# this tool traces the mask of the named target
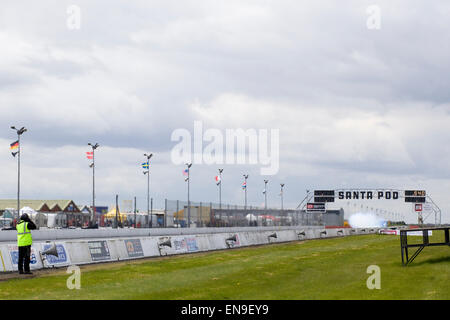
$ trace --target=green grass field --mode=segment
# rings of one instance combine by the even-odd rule
[[[69,290],[66,286],[66,281],[69,276],[65,269],[39,273],[36,277],[29,279],[12,279],[0,282],[0,299],[184,299],[200,300],[217,299],[276,299],[450,299],[450,247],[426,248],[409,267],[401,267],[399,236],[369,235],[342,238],[289,243],[239,249],[98,265],[82,266],[81,290]],[[369,290],[365,284],[369,276],[366,272],[369,265],[378,265],[381,269],[381,290]]]

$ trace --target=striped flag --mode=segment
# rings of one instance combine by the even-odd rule
[[[247,186],[246,181],[244,181],[242,186],[242,190],[243,188],[245,190]]]
[[[11,151],[16,150],[19,148],[19,142],[18,140],[10,144],[10,149]]]
[[[94,154],[92,153],[94,152],[86,152],[87,159],[93,159]]]
[[[19,146],[19,140],[16,141],[10,144],[10,149],[12,152],[13,157],[15,157],[18,153],[19,152],[14,150],[18,150]]]

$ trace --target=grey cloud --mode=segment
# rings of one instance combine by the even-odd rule
[[[0,94],[0,137],[7,141],[15,137],[9,125],[24,124],[30,129],[24,140],[39,154],[39,148],[81,147],[92,141],[111,148],[126,148],[163,153],[165,162],[154,175],[159,197],[184,197],[184,186],[166,154],[171,150],[170,133],[177,128],[192,130],[193,120],[200,120],[216,128],[281,128],[288,136],[282,136],[281,168],[278,179],[285,178],[292,191],[285,201],[295,204],[308,186],[377,183],[391,174],[403,183],[410,176],[419,176],[436,186],[436,179],[449,177],[447,166],[450,153],[446,145],[450,76],[448,58],[450,51],[448,13],[449,5],[445,0],[426,4],[419,1],[378,1],[382,11],[382,29],[374,32],[366,28],[368,1],[352,1],[345,3],[286,1],[133,1],[119,4],[108,1],[78,1],[82,15],[81,29],[73,32],[66,27],[68,1],[45,1],[37,3],[6,1],[2,6],[0,33],[9,49],[1,53]],[[132,176],[132,161],[125,151],[117,161],[108,164],[108,174],[102,175],[104,191],[98,190],[105,202],[114,192],[137,193],[140,174],[121,186],[120,174]],[[200,197],[215,199],[216,192],[207,181],[214,172],[214,167],[198,166],[198,182],[192,189]],[[85,163],[80,161],[69,165],[55,163],[51,174],[61,177],[75,166],[79,175]],[[80,178],[70,192],[84,201],[90,200],[84,194],[90,183]],[[239,187],[242,168],[228,168],[230,183]],[[35,177],[44,177],[49,160],[36,155],[42,168]],[[241,192],[229,189],[226,195],[230,202],[240,202]],[[307,170],[298,172],[297,167],[308,166],[318,175],[309,178]],[[375,144],[367,146],[371,141],[367,128],[376,129]],[[333,141],[335,137],[349,140],[339,149]],[[257,182],[251,198],[262,200]],[[383,149],[390,133],[396,142]],[[37,195],[51,196],[53,188],[49,188]],[[257,176],[257,168],[244,168],[252,171],[252,177]],[[280,200],[272,193],[270,202],[276,203]],[[51,187],[61,190],[61,185],[51,182]],[[29,185],[39,186],[38,178]],[[350,154],[355,149],[360,157]],[[241,95],[247,99],[230,98]],[[5,157],[0,163],[9,163]]]

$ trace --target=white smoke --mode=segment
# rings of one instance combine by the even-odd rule
[[[348,221],[351,227],[356,228],[368,228],[385,227],[386,225],[386,221],[372,213],[356,213],[350,216]]]

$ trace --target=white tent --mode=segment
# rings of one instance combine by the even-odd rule
[[[20,215],[27,213],[30,218],[35,214],[38,213],[35,210],[29,207],[22,207],[24,208],[20,209]]]
[[[56,220],[57,214],[53,213],[49,214],[47,214],[47,227],[50,228],[56,228],[57,226]]]

